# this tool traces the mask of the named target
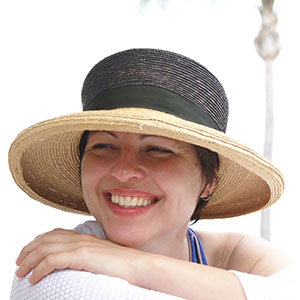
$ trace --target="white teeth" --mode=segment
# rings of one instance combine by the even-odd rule
[[[133,206],[137,206],[137,201],[138,201],[137,197],[133,197],[131,200],[131,205]]]
[[[125,199],[124,205],[127,206],[131,206],[131,197],[128,197],[128,195]]]
[[[133,197],[129,196],[123,197],[125,196],[120,196],[115,194],[111,194],[111,198],[110,198],[112,203],[117,204],[125,208],[147,206],[155,202],[151,200],[145,200],[141,197],[137,197],[135,196]]]
[[[125,202],[125,200],[123,196],[120,196],[119,201],[119,205],[124,206]]]
[[[150,204],[152,202],[150,200],[146,200],[143,202],[143,206],[146,206]]]

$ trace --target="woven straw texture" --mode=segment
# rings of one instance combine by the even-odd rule
[[[84,130],[103,130],[150,134],[164,136],[204,147],[219,153],[221,161],[218,185],[210,201],[203,211],[202,218],[219,218],[236,216],[252,212],[269,206],[279,198],[283,190],[283,180],[279,171],[264,158],[218,131],[157,111],[137,108],[123,108],[114,110],[82,112],[42,122],[22,132],[16,139],[10,148],[9,159],[10,169],[17,184],[31,197],[45,204],[64,210],[79,213],[88,213],[82,197],[79,172],[78,146],[80,137]]]
[[[49,120],[33,126],[20,134],[12,144],[9,154],[10,169],[17,184],[31,197],[41,202],[66,211],[88,214],[87,208],[82,197],[80,182],[78,146],[81,135],[86,130],[99,130],[129,132],[164,136],[207,148],[219,154],[221,164],[218,176],[219,181],[211,199],[202,213],[202,218],[219,218],[236,216],[256,211],[272,204],[279,198],[283,190],[283,180],[278,170],[262,157],[225,135],[228,115],[228,101],[222,86],[215,76],[200,64],[184,56],[171,52],[153,49],[132,49],[109,56],[94,66],[85,79],[82,91],[83,112]],[[140,86],[160,89],[172,95],[169,100],[163,92],[147,103],[147,95],[142,96],[138,95],[131,107],[125,107],[117,101],[131,102]],[[125,86],[127,90],[135,90],[126,101],[118,92],[120,87],[124,93]],[[107,92],[116,92],[117,98],[107,96]],[[180,112],[191,106],[182,116]]]
[[[135,85],[147,85],[159,87],[175,92],[198,106],[203,108],[208,114],[218,125],[220,131],[225,132],[228,118],[228,103],[226,95],[222,86],[216,77],[203,66],[197,62],[184,56],[172,52],[154,49],[131,49],[110,56],[104,59],[94,66],[87,76],[84,82],[82,92],[83,111],[95,97],[106,90],[122,86]]]

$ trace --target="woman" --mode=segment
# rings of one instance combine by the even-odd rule
[[[68,211],[94,215],[95,221],[80,225],[72,231],[59,229],[41,235],[24,247],[17,260],[18,269],[16,273],[18,278],[27,277],[30,284],[42,283],[55,270],[72,269],[124,279],[134,286],[189,299],[264,299],[279,295],[280,284],[266,285],[266,279],[277,278],[283,283],[291,260],[265,241],[239,234],[194,232],[188,228],[189,221],[196,221],[200,218],[220,218],[236,216],[260,210],[274,203],[282,195],[283,181],[280,172],[259,155],[225,135],[228,112],[227,98],[219,81],[205,67],[190,59],[171,52],[152,49],[133,49],[115,54],[101,61],[90,71],[85,80],[82,92],[83,112],[46,121],[33,126],[20,134],[11,146],[9,161],[12,174],[17,184],[31,197],[48,205]],[[21,281],[15,281],[12,293],[16,290]]]

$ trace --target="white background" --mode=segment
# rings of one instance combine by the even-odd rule
[[[230,114],[227,134],[261,153],[263,149],[265,104],[264,75],[264,63],[255,50],[253,41],[259,31],[261,20],[258,8],[260,1],[218,0],[171,0],[165,10],[154,0],[141,12],[137,0],[84,0],[54,0],[50,1],[32,0],[1,1],[0,14],[1,42],[0,69],[2,115],[0,119],[2,132],[1,145],[1,183],[2,189],[1,204],[1,272],[0,299],[8,299],[17,256],[22,246],[40,233],[56,227],[70,228],[85,221],[85,217],[61,212],[34,201],[17,188],[11,177],[7,162],[7,155],[10,143],[19,132],[29,126],[42,120],[81,110],[80,93],[83,80],[90,68],[101,59],[112,53],[134,47],[147,47],[171,50],[188,56],[202,63],[218,77],[224,86],[230,103]],[[300,6],[298,0],[282,1],[277,0],[275,7],[279,17],[278,29],[281,39],[282,49],[274,64],[275,130],[273,162],[284,174],[286,185],[284,195],[272,208],[272,242],[282,248],[297,260],[300,249],[298,238],[300,221],[298,214],[300,208],[298,190],[299,148],[299,86],[300,52],[299,33],[300,23],[299,12]],[[205,230],[221,230],[237,231],[258,235],[260,230],[260,213],[255,213],[247,216],[225,220],[201,221],[196,225]]]

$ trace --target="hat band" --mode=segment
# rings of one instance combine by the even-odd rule
[[[110,89],[99,94],[91,101],[87,104],[82,106],[84,111],[93,110],[108,110],[117,108],[134,107],[146,108],[165,112],[186,120],[194,122],[221,131],[216,123],[208,114],[205,110],[185,98],[174,92],[160,87],[141,85],[134,85],[132,86],[123,86]]]

